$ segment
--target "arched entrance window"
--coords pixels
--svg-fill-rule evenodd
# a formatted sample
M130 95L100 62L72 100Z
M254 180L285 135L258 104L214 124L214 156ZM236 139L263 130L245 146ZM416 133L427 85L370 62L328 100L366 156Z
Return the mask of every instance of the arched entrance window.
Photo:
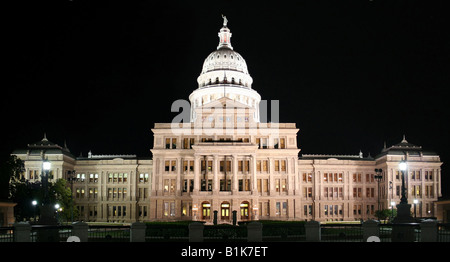
M210 210L211 204L208 202L203 202L202 205L202 219L210 219Z
M249 202L247 201L245 201L241 203L240 206L241 215L241 219L249 219Z
M224 220L229 220L230 218L230 203L228 202L223 202L221 205L221 219Z

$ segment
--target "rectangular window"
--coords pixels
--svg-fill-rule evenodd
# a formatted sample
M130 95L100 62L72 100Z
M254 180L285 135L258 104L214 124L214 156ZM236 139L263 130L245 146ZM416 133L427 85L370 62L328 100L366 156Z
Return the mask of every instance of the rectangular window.
M286 160L281 160L281 170L282 172L286 172Z
M168 172L170 171L170 161L165 161L165 171Z
M171 170L172 172L176 171L176 160L172 160L171 163Z
M285 149L286 147L285 142L285 138L280 138L280 147L281 149Z
M175 138L166 138L165 143L165 148L168 149L176 149L177 147L177 139Z

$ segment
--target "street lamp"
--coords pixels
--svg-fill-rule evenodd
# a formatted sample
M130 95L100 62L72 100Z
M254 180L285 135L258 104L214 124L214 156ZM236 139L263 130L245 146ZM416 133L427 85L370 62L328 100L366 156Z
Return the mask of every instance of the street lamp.
M407 192L405 184L405 174L408 167L408 166L405 160L401 160L399 164L399 170L401 171L402 175L401 180L402 178L402 182L401 197L400 202L397 206L397 216L394 223L409 223L414 222L414 218L412 217L410 213L411 206L412 205L408 204L407 197ZM411 237L411 232L406 232L406 231L401 234L408 234L408 236L405 235L405 239ZM404 238L399 236L401 235L396 235L396 237L402 238Z
M382 177L382 169L375 169L376 174L375 177L376 181L377 179L378 185L378 211L382 210L381 209L380 200L380 188L379 184L382 179L383 175Z
M33 208L34 218L34 222L36 222L36 209L37 201L35 200L32 201Z
M47 204L49 202L48 189L48 180L49 174L51 167L51 162L49 162L47 158L43 162L43 169L44 173L42 179L42 185L44 189L44 195L43 204Z
M41 209L40 224L49 225L51 225L55 223L54 218L54 213L53 208L50 204L49 189L49 180L48 182L50 170L52 166L51 162L46 159L43 162L42 167L43 171L42 178L42 185L44 193L43 201L43 205Z
M47 161L49 160L47 159L43 161L43 168L45 171L49 171L51 168L51 162Z
M405 185L405 173L407 169L407 165L406 161L402 160L399 164L399 168L402 174L402 178L401 176L402 182L401 195L400 204L407 204L406 188Z

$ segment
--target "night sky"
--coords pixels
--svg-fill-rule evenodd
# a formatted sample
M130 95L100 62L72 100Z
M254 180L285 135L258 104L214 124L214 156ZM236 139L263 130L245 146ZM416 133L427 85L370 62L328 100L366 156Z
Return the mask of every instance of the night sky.
M291 1L271 3L263 1L247 3L243 1L112 1L62 1L13 1L4 7L6 21L3 25L2 42L8 45L3 49L7 68L1 96L2 141L1 154L5 155L42 139L45 131L50 141L63 145L65 140L74 156L86 155L89 150L94 154L136 154L141 157L149 157L153 142L151 129L156 122L170 123L177 114L170 111L171 103L178 99L188 99L189 94L198 87L197 82L204 60L218 45L218 34L223 22L221 14L226 15L232 35L231 42L234 49L244 57L254 81L252 86L264 100L280 100L280 122L294 122L299 129L298 144L304 154L359 154L377 156L385 141L388 147L401 141L404 134L409 142L438 153L444 163L442 167L443 193L450 197L448 167L450 162L448 89L450 85L449 16L443 1Z

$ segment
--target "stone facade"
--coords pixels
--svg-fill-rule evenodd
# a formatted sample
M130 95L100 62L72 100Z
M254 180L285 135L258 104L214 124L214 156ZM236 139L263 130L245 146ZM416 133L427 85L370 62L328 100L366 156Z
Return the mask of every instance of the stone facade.
M220 41L217 49L206 58L198 81L199 87L190 94L189 121L166 123L155 123L153 130L154 142L151 159L145 159L130 155L93 155L90 151L87 157L74 157L66 146L62 147L49 141L46 137L22 150L12 152L25 162L25 178L31 180L40 179L43 158L52 162L52 179L66 178L73 174L76 178L72 186L76 206L80 212L79 220L129 222L163 220L194 220L212 222L216 210L219 223L230 223L235 210L238 221L263 219L280 220L364 220L373 218L380 202L380 208L391 208L390 202L399 203L401 179L397 164L404 158L409 164L406 179L409 200L418 199L417 216L424 217L435 216L434 203L441 194L441 162L437 153L425 151L420 147L407 142L405 138L399 143L383 150L374 158L361 155L299 155L300 150L297 146L297 134L299 130L294 123L262 123L260 111L261 96L251 87L252 81L244 59L230 47L231 33L225 23L219 34ZM382 180L377 182L375 169L382 169Z

